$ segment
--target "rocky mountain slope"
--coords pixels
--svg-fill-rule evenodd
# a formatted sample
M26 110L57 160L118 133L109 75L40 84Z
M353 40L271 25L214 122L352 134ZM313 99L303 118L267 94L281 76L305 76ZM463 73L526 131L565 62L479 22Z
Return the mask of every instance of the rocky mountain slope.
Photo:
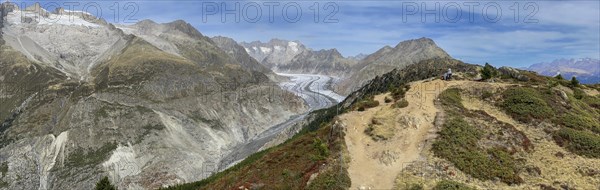
M564 78L569 79L574 76L582 83L591 84L600 83L600 60L588 58L582 59L558 59L551 62L546 62L534 64L528 67L527 70L534 71L546 76L555 76L561 74Z
M276 72L285 73L308 74L319 74L332 75L340 77L344 77L356 63L358 61L343 57L336 49L322 50L315 51L306 47L298 41L289 41L277 39L272 39L270 42L264 43L257 41L249 43L244 42L240 43L252 57L259 61L264 65Z
M258 41L248 43L244 42L239 43L244 47L248 54L267 67L272 69L276 72L278 67L283 66L289 64L294 57L299 54L305 51L310 51L304 45L297 41L290 41L278 39L271 39L270 41L265 43Z
M0 164L1 168L0 188L11 189L90 189L102 176L106 176L121 189L155 189L165 185L194 181L207 177L223 155L230 152L231 148L261 133L274 124L282 122L306 109L300 99L275 85L253 62L244 62L183 21L159 24L147 20L130 26L114 26L98 19L90 19L86 13L75 13L74 20L60 20L53 22L46 20L61 14L71 14L59 9L49 13L36 5L22 11L8 3L0 5L1 38L0 43L0 115L2 123L0 129ZM37 10L42 10L43 15L36 15Z
M331 49L329 50L309 51L305 51L297 55L292 59L290 63L278 67L278 72L289 73L301 73L318 74L342 77L344 77L356 63L356 61L344 58L336 49Z
M400 69L423 60L435 58L449 58L450 56L442 49L437 46L433 40L426 38L420 38L401 42L393 48L388 46L386 46L361 60L351 71L351 76L343 80L338 86L337 91L341 94L348 94L361 87L368 81L377 76L387 73L394 69Z
M238 62L240 63L243 68L248 68L248 69L262 73L268 73L270 76L275 74L268 68L262 65L253 58L245 51L244 47L240 46L237 42L230 38L219 36L215 37L210 38L215 44Z
M504 68L489 79L481 80L479 75L483 68L447 58L439 58L420 61L377 77L370 81L337 106L313 112L303 129L291 139L279 145L256 154L235 166L202 181L178 186L171 189L250 189L255 188L278 189L504 189L594 189L599 186L600 142L600 92L598 86L574 85L565 80L541 76L531 72ZM449 67L456 73L452 81L443 81L438 78Z

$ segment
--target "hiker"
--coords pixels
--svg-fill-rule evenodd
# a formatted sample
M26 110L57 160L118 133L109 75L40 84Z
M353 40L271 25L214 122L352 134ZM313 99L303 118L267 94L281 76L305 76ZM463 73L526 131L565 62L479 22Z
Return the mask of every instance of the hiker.
M442 80L450 80L452 76L452 72L450 68L449 68L447 72L445 73L444 74L442 78Z

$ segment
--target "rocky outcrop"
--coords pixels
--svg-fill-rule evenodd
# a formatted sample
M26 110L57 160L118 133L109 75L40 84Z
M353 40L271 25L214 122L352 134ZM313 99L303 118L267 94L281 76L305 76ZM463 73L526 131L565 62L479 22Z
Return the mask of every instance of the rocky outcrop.
M497 70L503 75L509 76L512 78L516 79L520 81L529 81L529 78L526 76L520 73L520 71L514 68L504 66L502 67L501 67Z

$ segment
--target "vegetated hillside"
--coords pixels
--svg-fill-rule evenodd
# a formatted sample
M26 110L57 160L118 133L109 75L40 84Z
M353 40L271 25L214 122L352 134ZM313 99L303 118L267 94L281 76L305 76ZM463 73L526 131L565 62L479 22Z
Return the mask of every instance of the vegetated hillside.
M598 132L600 113L600 96L597 86L585 86L570 81L541 76L534 73L505 67L498 69L488 66L484 67L466 64L452 59L430 59L396 70L374 79L358 90L337 106L311 113L312 122L293 138L280 145L252 156L234 167L199 182L177 186L170 189L229 189L247 188L322 189L377 188L380 183L371 184L356 174L373 172L373 176L380 175L375 181L389 178L397 189L594 189L600 186L600 136ZM358 144L367 147L364 158L357 157L355 141L347 138L359 138L368 144ZM449 67L455 72L455 80L442 81L438 78ZM405 155L392 149L408 145L417 151L416 155ZM395 171L398 166L402 167L399 173L389 173L384 171ZM368 159L360 163L351 163L356 159ZM403 139L404 143L389 145ZM408 138L419 142L407 142ZM356 118L360 121L352 122Z

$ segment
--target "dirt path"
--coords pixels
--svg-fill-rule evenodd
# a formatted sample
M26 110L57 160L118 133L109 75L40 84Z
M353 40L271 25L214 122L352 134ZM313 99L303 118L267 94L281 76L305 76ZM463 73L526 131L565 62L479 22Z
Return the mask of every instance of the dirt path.
M391 108L391 103L384 103L384 99L387 94L378 95L374 98L380 102L380 106L361 112L352 112L342 115L339 119L348 127L345 139L351 159L348 170L352 182L351 189L389 189L393 188L395 178L402 169L420 157L423 146L426 140L433 138L431 134L435 134L434 121L438 110L434 104L438 94L450 86L459 85L465 81L445 81L435 80L430 82L424 81L411 82L411 88L405 97L409 103L409 107L396 109ZM390 122L383 122L395 134L391 139L380 141L375 141L364 132L374 118L388 118Z

